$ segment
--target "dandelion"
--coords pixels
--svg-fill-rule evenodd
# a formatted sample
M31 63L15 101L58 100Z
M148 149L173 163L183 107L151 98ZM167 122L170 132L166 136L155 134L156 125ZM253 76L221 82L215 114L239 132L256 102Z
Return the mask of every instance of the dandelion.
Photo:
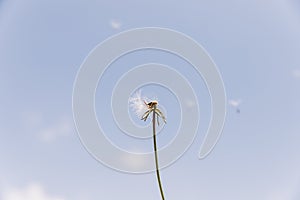
M159 125L159 116L166 124L166 119L162 112L157 108L158 104L158 100L150 100L146 97L142 97L141 92L141 90L139 90L129 99L129 103L135 113L141 120L146 121L150 114L152 113L153 137L153 141L155 158L155 162L157 179L159 187L162 200L165 200L161 181L160 177L160 173L159 169L158 160L157 146L156 139L156 120L158 125Z

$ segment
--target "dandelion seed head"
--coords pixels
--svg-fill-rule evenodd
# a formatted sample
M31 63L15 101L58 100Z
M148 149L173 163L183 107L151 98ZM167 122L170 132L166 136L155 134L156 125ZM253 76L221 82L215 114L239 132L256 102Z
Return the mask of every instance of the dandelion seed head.
M129 98L129 105L137 116L140 118L142 118L143 114L149 109L146 103L147 103L147 99L146 97L142 97L141 90L138 90L137 92L133 94L133 96Z

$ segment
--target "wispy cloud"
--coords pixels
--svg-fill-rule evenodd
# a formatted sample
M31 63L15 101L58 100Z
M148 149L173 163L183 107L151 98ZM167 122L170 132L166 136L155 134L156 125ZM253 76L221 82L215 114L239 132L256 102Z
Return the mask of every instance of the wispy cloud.
M296 69L292 71L292 73L293 77L298 78L300 78L300 69Z
M1 195L1 200L65 200L65 198L53 195L47 194L42 186L42 185L36 183L32 183L30 184L24 188L14 188L16 187L9 188L3 191Z
M131 149L130 152L133 152L137 154L140 154L140 156L127 154L125 156L125 154L119 157L120 160L119 161L120 165L124 165L123 166L132 170L138 170L145 167L146 166L148 166L154 163L150 162L152 163L148 163L147 159L143 156L142 152L144 151L137 149Z
M22 115L22 122L24 126L24 129L31 133L35 133L35 136L39 139L44 142L52 142L59 138L64 137L69 135L73 132L74 128L73 122L71 117L65 116L58 117L52 123L52 120L47 119L47 117L40 112L36 112L33 111L29 112L24 112Z
M185 102L187 107L190 108L195 108L193 107L197 106L197 104L194 100L190 99L186 99Z
M42 141L47 142L52 142L61 137L63 137L67 136L71 134L73 129L73 124L71 120L67 118L61 118L57 123L53 125L40 130L38 133L38 136Z
M111 20L110 21L110 25L113 29L118 30L121 28L122 24L119 20L113 19Z
M23 124L25 127L25 128L29 129L33 129L40 126L42 124L43 120L43 118L42 113L38 112L37 112L29 111L31 112L26 112L22 113L22 118Z

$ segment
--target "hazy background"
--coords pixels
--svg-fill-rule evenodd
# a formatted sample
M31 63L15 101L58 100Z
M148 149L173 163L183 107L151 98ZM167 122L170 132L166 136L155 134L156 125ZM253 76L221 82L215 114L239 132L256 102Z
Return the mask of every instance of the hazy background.
M103 90L99 87L97 93L97 117L105 121L107 133L112 133L114 142L125 147L131 146L132 139L114 131L114 125L109 108L102 105L101 101L110 101L110 88L121 75L120 66L126 64L127 67L152 61L171 64L188 78L197 92L201 114L199 133L194 143L184 156L172 166L163 170L161 174L167 199L212 200L228 199L237 200L298 200L300 196L300 105L300 4L298 0L210 1L138 1L56 0L49 1L31 0L24 1L10 0L0 0L0 177L0 200L59 200L138 199L151 200L160 198L155 174L135 175L120 173L105 167L91 157L81 144L74 127L72 116L72 92L74 79L83 60L94 47L106 38L122 31L137 27L154 26L169 28L182 32L192 37L204 47L216 63L223 77L229 102L227 118L222 137L213 152L205 160L197 160L198 151L209 122L209 96L200 77L195 76L188 67L180 67L180 60L164 53L151 51L138 52L114 64L103 80L108 86ZM146 91L152 91L160 100L161 104L165 106L169 116L174 116L174 120L178 120L179 111L171 94L160 92L154 92L150 86ZM160 146L172 138L166 133L159 136ZM135 144L151 150L151 141ZM175 129L172 120L168 125L170 130Z

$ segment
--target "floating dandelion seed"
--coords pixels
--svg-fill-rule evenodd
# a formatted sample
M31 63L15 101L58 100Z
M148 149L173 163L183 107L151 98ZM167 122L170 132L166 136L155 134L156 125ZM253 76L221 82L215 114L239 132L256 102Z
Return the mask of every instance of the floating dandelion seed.
M153 116L152 115L153 134L153 141L155 157L156 173L160 191L161 196L162 200L165 200L162 185L160 178L160 175L158 163L158 157L156 139L156 128L155 123L156 125L156 118L159 126L159 118L160 116L163 120L165 124L166 123L166 119L162 112L157 108L158 104L158 100L148 100L148 98L144 97L142 97L141 92L141 90L138 90L133 96L129 98L129 102L130 106L133 110L135 113L141 120L146 121L149 116L152 112Z
M231 106L236 108L236 111L239 115L240 111L239 106L240 105L242 101L240 99L236 100L232 100L232 99L228 101L229 105L231 105Z

